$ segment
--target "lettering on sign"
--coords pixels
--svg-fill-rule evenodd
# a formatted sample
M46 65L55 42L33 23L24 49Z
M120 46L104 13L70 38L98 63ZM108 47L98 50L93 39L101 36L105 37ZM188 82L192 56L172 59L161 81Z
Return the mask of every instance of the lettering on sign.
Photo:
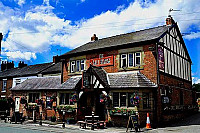
M94 66L106 66L113 65L113 56L109 56L102 58L98 58L92 59L90 60L90 64Z

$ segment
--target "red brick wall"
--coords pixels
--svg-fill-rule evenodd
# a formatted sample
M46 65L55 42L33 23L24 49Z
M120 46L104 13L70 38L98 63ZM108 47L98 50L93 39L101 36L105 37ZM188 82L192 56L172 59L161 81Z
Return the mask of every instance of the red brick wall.
M12 78L9 78L7 79L6 92L1 92L2 91L2 87L3 87L3 80L1 79L1 81L0 81L0 97L1 95L4 95L7 97L12 93L10 92L10 88L12 88L13 79ZM1 97L0 98L1 98Z

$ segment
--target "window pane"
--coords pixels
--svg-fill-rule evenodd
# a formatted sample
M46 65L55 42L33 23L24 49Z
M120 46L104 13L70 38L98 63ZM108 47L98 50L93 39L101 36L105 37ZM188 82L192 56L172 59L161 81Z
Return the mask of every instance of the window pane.
M69 93L66 93L65 96L65 104L69 104Z
M126 93L120 93L120 106L126 106Z
M126 62L127 64L127 55L126 54L122 54L121 57L121 67L126 67L127 66Z
M133 96L133 93L128 93L128 107L135 107L132 103L131 105L131 100L130 99L132 94Z
M71 64L71 72L75 72L75 61L72 61Z
M133 66L133 53L130 53L129 56L129 66Z
M60 95L60 103L58 104L62 105L60 104L64 104L64 99L65 101L64 96L64 94L62 92Z
M81 70L84 70L85 66L85 61L83 60L81 60Z
M115 107L119 107L119 93L114 92L113 95L113 106Z
M78 59L76 62L76 71L79 72L80 70L80 61Z
M147 109L151 108L150 104L149 93L143 93L143 109Z

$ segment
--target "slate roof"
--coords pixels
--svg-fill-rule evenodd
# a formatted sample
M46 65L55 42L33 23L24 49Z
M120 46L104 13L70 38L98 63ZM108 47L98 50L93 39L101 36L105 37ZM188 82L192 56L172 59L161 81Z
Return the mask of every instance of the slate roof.
M43 74L56 73L61 73L61 68L62 70L61 65L63 63L59 62L57 63L52 66L41 72Z
M12 88L11 89L12 91L23 90L29 91L30 89L30 91L33 90L45 90L49 89L47 90L54 89L59 89L61 81L61 78L59 77L36 77L38 78L34 78L28 79L23 82Z
M110 84L110 88L123 88L140 87L156 87L156 85L148 79L141 73L138 71L134 71L130 72L124 72L112 73L108 73L109 80Z
M82 76L83 75L79 76L73 76L71 77L60 86L60 89L67 89L67 90L71 89L75 89L78 83L81 82Z
M48 63L47 63L32 65L20 68L14 68L5 70L0 72L0 78L15 77L29 76L29 75L33 76L31 75L36 75L43 72L44 71L46 73L53 73L58 71L59 67L58 68L59 64L59 63L56 64L52 62ZM61 66L60 68L60 73L61 71Z
M60 56L62 56L69 55L77 53L79 53L87 51L99 49L111 47L124 45L131 44L131 43L134 44L139 42L143 42L152 40L157 39L162 35L168 30L168 27L164 25L162 26L156 27L148 29L138 31L124 34L114 36L101 39L98 40L93 42L89 42L68 52Z

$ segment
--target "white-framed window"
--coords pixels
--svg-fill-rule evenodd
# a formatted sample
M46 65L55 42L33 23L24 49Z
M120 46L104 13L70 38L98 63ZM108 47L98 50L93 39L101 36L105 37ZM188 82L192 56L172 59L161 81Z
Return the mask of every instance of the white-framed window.
M127 54L121 54L121 68L126 67L127 67Z
M72 94L70 93L60 93L59 101L59 105L73 105L75 104L71 101L70 100Z
M135 62L136 66L140 65L141 63L141 52L136 52L135 55Z
M46 98L46 108L52 108L52 105L51 98L52 97L48 96Z
M80 60L72 61L70 63L70 67L71 65L70 71L71 73L78 72L85 70L85 60L83 59L84 60Z
M80 60L77 60L76 63L76 70L77 72L80 71Z
M81 60L81 71L84 71L85 69L85 60Z
M141 52L135 52L131 53L121 54L121 68L126 67L131 67L140 66L141 64Z
M76 64L75 66L75 61L71 61L71 72L75 72L75 68Z
M7 79L3 79L2 90L2 92L5 92L6 91L7 83Z
M133 67L134 65L134 53L129 53L128 56L128 65L129 67Z

